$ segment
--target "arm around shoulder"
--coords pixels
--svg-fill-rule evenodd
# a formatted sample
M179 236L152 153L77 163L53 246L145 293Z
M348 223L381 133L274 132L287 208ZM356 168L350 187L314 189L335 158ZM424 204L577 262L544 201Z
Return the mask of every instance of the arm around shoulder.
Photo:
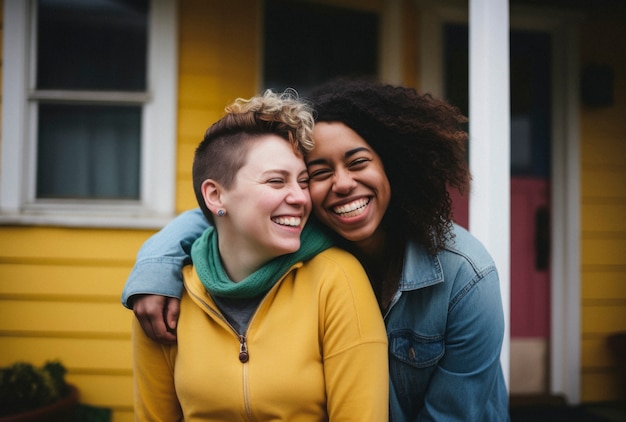
M146 241L140 249L137 255L135 264L126 282L121 299L123 305L128 308L132 308L132 295L150 294L180 298L182 291L182 277L181 272L183 267L191 262L190 257L191 244L210 226L199 208L182 213Z

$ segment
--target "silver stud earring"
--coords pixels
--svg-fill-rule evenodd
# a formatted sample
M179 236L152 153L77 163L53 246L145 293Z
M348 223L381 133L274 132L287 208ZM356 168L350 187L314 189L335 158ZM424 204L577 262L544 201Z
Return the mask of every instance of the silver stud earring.
M220 218L221 217L225 215L225 211L221 209L219 210L218 210L217 214Z

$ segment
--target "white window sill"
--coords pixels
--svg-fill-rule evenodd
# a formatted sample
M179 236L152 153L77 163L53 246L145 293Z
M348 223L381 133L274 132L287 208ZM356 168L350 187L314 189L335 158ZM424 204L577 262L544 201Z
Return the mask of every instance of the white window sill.
M113 213L69 212L28 212L14 213L0 212L0 226L50 226L84 228L123 229L160 229L176 216L171 214L125 213L121 212Z

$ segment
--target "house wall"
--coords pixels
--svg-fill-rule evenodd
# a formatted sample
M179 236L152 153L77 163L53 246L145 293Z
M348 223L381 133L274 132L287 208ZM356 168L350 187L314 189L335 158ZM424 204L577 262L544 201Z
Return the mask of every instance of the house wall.
M250 0L222 1L182 0L180 10L179 93L178 122L177 179L176 210L181 211L198 206L192 188L191 168L195 149L201 140L207 128L222 115L225 106L239 97L250 97L257 93L258 87L260 60L261 2Z
M614 73L613 104L605 107L592 107L582 104L580 119L581 153L581 212L581 243L582 247L581 268L581 342L581 401L594 402L618 399L620 374L616 369L616 361L607 348L607 336L615 332L626 332L626 235L626 101L626 50L615 41L626 39L626 17L623 12L604 18L592 16L582 25L581 40L581 69L588 63L607 65Z
M111 408L114 422L133 421L130 325L133 314L120 305L120 293L133 264L136 251L154 231L48 227L0 226L0 367L21 360L41 364L50 359L60 359L68 370L68 380L80 389L80 403ZM179 211L197 206L191 185L191 166L194 150L208 126L220 116L226 104L240 96L244 97L256 94L259 64L259 3L255 0L179 0L179 93L177 147L177 186L176 207Z

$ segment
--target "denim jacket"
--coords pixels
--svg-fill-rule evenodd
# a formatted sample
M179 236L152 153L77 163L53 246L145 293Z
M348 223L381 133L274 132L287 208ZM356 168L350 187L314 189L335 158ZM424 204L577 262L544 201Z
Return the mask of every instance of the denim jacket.
M429 255L422 246L410 243L405 254L403 273L399 288L385 317L389 345L390 379L390 421L508 421L508 395L500 362L500 355L504 332L504 321L498 276L493 260L480 242L463 228L454 226L454 239L436 256Z
M500 363L500 353L503 339L504 323L498 276L493 260L479 241L461 227L455 225L453 241L436 256L429 255L421 246L410 243L406 251L402 278L391 305L385 315L389 346L390 402L390 421L508 421L508 396ZM190 262L189 254L192 242L207 228L208 222L197 208L182 214L144 243L137 256L137 260L122 293L122 303L130 309L129 297L138 294L155 294L180 298L182 291L181 268Z

